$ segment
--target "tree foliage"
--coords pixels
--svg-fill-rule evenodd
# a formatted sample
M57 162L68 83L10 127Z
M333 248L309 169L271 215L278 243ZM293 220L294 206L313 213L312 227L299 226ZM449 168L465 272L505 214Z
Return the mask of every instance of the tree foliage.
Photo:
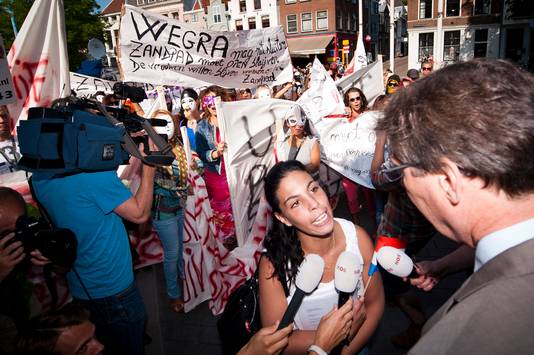
M63 0L65 13L65 20L69 61L71 70L76 70L79 66L82 60L86 58L86 48L89 39L94 38L103 39L105 25L98 15L98 6L95 0ZM22 27L23 22L34 0L0 0L0 32L4 38L6 49L9 48L14 40L14 36L11 24L10 9L14 15L18 30Z

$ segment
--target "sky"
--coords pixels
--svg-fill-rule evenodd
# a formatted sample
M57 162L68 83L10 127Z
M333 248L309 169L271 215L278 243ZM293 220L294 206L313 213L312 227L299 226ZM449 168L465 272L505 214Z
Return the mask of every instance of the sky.
M102 9L106 6L112 1L110 0L97 0L97 2L100 7L100 9Z

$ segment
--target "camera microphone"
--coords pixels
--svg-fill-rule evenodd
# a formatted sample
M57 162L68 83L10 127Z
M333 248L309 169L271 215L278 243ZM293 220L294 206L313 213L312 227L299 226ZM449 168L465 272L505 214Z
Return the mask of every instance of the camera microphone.
M390 246L383 246L378 252L377 257L378 263L387 271L395 276L402 277L415 278L419 276L414 268L414 264L410 257L401 250Z
M284 328L293 322L295 316L305 295L311 293L318 285L322 277L324 268L324 261L318 254L308 254L300 266L296 276L295 285L296 283L296 290L278 326L278 330Z

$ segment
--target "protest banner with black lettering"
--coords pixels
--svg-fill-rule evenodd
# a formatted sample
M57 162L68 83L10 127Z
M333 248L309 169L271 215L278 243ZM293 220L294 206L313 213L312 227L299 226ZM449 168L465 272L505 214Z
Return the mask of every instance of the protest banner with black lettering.
M298 101L307 115L313 122L321 142L322 159L324 163L353 181L366 187L373 188L370 175L370 168L373 156L376 137L374 131L376 123L377 113L363 113L355 120L351 121L344 115L339 113L342 99L333 80L327 74L323 66L314 64L312 70L311 88L303 94ZM382 68L376 62L350 76L354 81L343 81L350 84L346 88L357 86L363 82L362 89L366 96L372 99L376 98L379 87L383 91L382 77L376 75L376 68Z
M88 97L93 96L96 92L101 91L107 94L113 94L113 85L117 82L94 77L84 75L72 72L70 72L71 89L75 91L78 97Z
M12 82L11 74L9 70L2 36L0 34L0 105L5 105L16 101L15 94Z
M120 62L123 76L123 80L158 84L200 87L216 84L224 87L235 88L255 87L261 84L273 85L293 81L293 70L283 29L281 26L245 31L226 32L210 31L190 24L184 23L125 4L121 21L120 38Z

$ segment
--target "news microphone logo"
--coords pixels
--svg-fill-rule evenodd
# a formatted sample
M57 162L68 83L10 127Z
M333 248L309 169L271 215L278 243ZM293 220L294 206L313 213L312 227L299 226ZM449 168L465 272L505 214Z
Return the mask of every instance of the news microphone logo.
M390 246L384 246L378 251L377 258L378 262L385 270L394 275L400 277L418 277L417 273L414 269L414 264L410 257L401 250Z

